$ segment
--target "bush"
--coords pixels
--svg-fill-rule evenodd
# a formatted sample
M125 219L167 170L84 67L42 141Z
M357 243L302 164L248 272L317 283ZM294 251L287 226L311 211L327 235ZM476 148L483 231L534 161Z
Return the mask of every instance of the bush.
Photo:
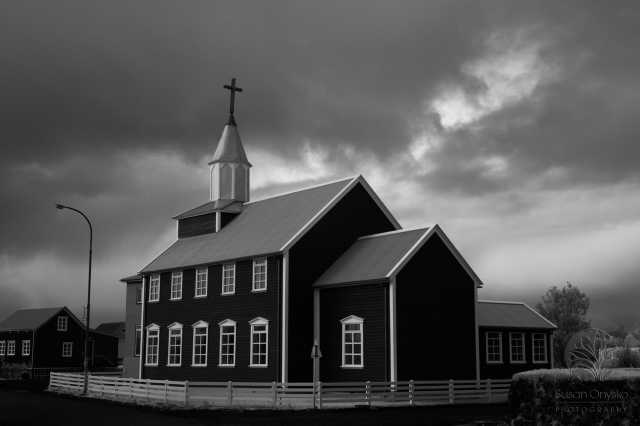
M616 367L629 368L640 368L640 354L628 347L625 347L617 353L616 360Z
M509 404L515 424L564 424L581 425L604 424L640 424L640 370L632 369L607 370L603 380L594 380L589 372L585 370L555 369L557 370L534 370L514 375L509 394Z

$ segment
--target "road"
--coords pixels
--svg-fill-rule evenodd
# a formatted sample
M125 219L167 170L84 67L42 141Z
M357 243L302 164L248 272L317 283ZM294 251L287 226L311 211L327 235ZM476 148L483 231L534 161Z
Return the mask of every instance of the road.
M504 405L448 406L432 407L369 409L282 411L258 410L244 411L232 410L167 410L129 405L100 400L79 398L54 394L46 392L38 392L0 387L0 426L22 426L27 425L50 426L130 426L252 425L270 425L303 426L326 425L334 426L347 425L352 426L361 424L374 425L454 425L469 424L479 420L492 420L505 418L506 409Z

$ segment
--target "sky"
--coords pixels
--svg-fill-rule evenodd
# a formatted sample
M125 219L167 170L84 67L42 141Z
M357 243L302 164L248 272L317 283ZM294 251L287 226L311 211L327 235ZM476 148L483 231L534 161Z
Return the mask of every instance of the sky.
M0 318L18 308L66 305L79 314L86 299L87 228L80 217L54 208L57 201L83 209L95 223L92 322L124 320L124 286L119 279L139 271L176 238L176 226L171 217L208 200L208 163L227 117L228 93L221 86L235 76L244 91L237 96L236 119L252 167L252 199L362 173L405 228L438 222L484 282L481 299L538 301L549 287L570 281L591 297L590 317L598 327L640 326L640 78L640 2L565 1L561 2L465 1L178 2L174 1L26 1L4 1L0 34Z

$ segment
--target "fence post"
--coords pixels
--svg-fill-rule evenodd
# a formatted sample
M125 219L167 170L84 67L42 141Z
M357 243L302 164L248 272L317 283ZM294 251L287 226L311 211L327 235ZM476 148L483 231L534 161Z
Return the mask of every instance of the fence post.
M415 381L411 380L409 382L409 402L410 406L413 406L414 402L414 382Z
M278 402L278 400L277 402L278 396L277 385L275 381L272 381L272 389L273 403L273 407L276 407Z
M454 397L454 383L453 379L450 379L448 389L449 387L449 404L453 404L455 400Z
M168 380L165 380L164 387L164 391L165 397L164 395L165 403L168 404Z
M133 379L131 378L128 379L129 390L130 396L133 401L135 399L134 394L134 392Z
M228 381L227 385L228 399L228 406L231 407L232 405L233 398L233 394L232 381Z
M185 408L188 407L189 397L189 380L185 381L184 392L184 404Z
M147 400L149 402L151 401L150 396L150 379L146 379L146 383L145 387Z
M366 381L365 384L365 399L367 402L367 404L370 408L371 404L371 394L370 381Z
M488 402L492 402L492 393L491 382L491 378L487 379L487 390Z
M317 384L318 405L319 409L321 409L323 408L322 399L322 382L320 381L317 382L318 386Z

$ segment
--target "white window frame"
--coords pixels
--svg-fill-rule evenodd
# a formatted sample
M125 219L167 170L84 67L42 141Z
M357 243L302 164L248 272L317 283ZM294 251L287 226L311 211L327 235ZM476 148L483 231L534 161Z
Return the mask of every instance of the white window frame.
M196 269L195 283L194 292L194 298L202 298L207 297L208 291L208 268L200 268ZM203 277L203 279L199 278Z
M219 360L218 367L235 367L236 356L237 336L237 331L236 322L230 319L223 320L219 324ZM231 356L233 363L223 363L223 351L224 346L232 346L233 350L231 353L225 352L224 356ZM229 335L233 335L233 343L223 343L224 337ZM233 333L223 332L223 327L233 327Z
M192 325L192 367L206 367L208 364L208 348L209 338L208 334L209 326L208 322L202 321L198 321ZM205 330L204 334L199 335L204 336L205 340L204 349L204 353L200 353L199 355L204 357L204 363L196 363L196 332L201 329Z
M22 356L30 356L31 352L31 340L22 340L22 346L21 350Z
M62 343L62 354L61 354L63 358L69 358L73 357L73 342L68 342L68 341Z
M183 279L183 271L175 271L171 273L170 294L170 301L177 301L182 299Z
M154 274L150 276L149 285L149 291L148 302L159 302L160 298L160 274Z
M354 315L341 319L341 345L342 349L341 368L364 368L364 319ZM354 336L360 334L360 342L355 342L352 340L349 344L353 345L359 343L360 345L360 349L359 353L354 351L347 354L346 349L347 344L346 339L347 332L348 333ZM353 357L360 355L360 363L353 363L347 364L346 359L348 354ZM359 325L359 331L346 331L347 325Z
M526 346L525 341L526 343L525 334L522 332L509 332L509 337L510 363L515 364L522 364L526 363ZM521 349L522 359L518 360L514 358L514 346L515 336L520 336L520 340L522 344Z
M6 342L4 340L0 340L0 356L5 356L6 346Z
M222 282L221 295L231 295L235 294L236 268L235 263L227 263L222 265ZM225 276L225 273L231 271L231 273L229 276Z
M250 325L250 361L249 366L255 368L261 368L268 367L269 349L269 322L266 318L258 317L248 322ZM264 363L254 363L254 344L260 345L263 342L254 342L254 337L259 335L264 335L265 339L264 343L265 347L264 355L265 359ZM256 326L264 326L264 331L255 331ZM262 353L258 353L257 356L263 355Z
M548 354L547 337L545 333L532 333L531 337L532 343L532 363L537 364L543 364L548 363ZM536 345L536 336L542 336L543 346L544 360L536 360L536 351L535 353Z
M68 316L64 315L59 315L57 318L57 331L61 331L64 332L68 331Z
M502 332L490 331L485 332L485 359L487 364L503 364L503 357L502 336ZM489 360L489 341L490 337L488 336L495 334L498 336L498 340L499 360Z
M268 273L267 275L268 265L266 256L261 258L253 259L252 266L252 292L263 292L267 290ZM257 272L256 269L262 267L264 268L263 272ZM264 279L258 281L257 277L262 274Z
M167 367L177 367L181 366L182 362L183 333L182 331L183 329L182 324L176 322L168 326L168 338L167 342L168 346L167 359ZM173 344L172 339L176 339L174 338L179 338L179 344ZM177 348L177 353L172 353L172 348ZM172 362L172 357L174 357L177 356L177 361ZM177 335L173 334L178 331Z
M136 287L135 292L135 296L136 304L142 304L142 286L140 285Z
M8 340L7 343L7 356L15 356L15 340Z
M160 336L160 327L156 324L151 324L146 327L145 350L145 366L159 366L159 358ZM151 339L154 338L158 340L151 346ZM151 347L155 348L155 355L150 350ZM152 336L151 334L155 334Z

